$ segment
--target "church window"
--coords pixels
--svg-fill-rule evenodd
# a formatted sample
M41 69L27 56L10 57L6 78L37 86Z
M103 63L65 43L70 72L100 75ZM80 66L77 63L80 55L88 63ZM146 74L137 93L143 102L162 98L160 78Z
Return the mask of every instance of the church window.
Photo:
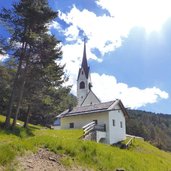
M106 131L106 124L104 124L104 131Z
M84 74L83 70L82 73L81 71L82 75Z
M114 127L115 125L115 120L112 120L113 124Z
M72 128L74 128L74 123L69 123L69 127Z
M120 127L123 128L123 125L121 120L120 123Z
M84 89L85 87L85 83L82 81L80 84L80 89Z

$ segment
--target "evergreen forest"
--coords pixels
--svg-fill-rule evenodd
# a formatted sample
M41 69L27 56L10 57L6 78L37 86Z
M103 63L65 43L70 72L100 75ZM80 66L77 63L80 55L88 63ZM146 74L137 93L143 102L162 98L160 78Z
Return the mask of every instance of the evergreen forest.
M127 134L135 135L138 136L142 137L147 141L161 149L168 151L171 151L171 115L165 114L157 114L155 113L138 110L129 110L128 109L129 117L127 120Z

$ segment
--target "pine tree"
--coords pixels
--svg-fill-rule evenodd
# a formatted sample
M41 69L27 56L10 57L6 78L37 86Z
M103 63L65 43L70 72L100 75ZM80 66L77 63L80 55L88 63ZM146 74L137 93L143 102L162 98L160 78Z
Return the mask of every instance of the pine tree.
M18 115L23 97L24 90L27 80L27 76L31 68L35 68L38 70L43 70L41 73L45 75L41 76L51 83L51 79L47 77L46 72L47 70L51 70L52 76L50 77L54 77L57 79L54 82L58 85L62 84L63 66L56 65L55 60L60 60L62 55L61 50L59 46L57 46L60 42L53 36L48 34L48 25L53 19L57 17L57 12L54 12L49 6L47 0L20 0L20 2L13 5L13 9L6 9L4 8L0 14L0 19L11 35L10 42L11 51L13 52L13 57L18 60L18 66L17 71L14 82L13 87L9 101L9 105L5 123L7 129L10 125L10 119L14 102L14 98L17 94L18 99L17 102L17 107L13 122L13 127L15 126Z

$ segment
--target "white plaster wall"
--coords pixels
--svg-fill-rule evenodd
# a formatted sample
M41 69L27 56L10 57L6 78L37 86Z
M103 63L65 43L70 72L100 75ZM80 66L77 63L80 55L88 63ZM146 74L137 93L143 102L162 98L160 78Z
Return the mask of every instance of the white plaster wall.
M126 131L125 118L123 113L122 110L114 110L109 112L109 144L117 143L118 142L126 139ZM115 109L120 109L120 107L118 106L116 106ZM115 126L113 126L113 120L115 120ZM120 126L120 122L122 122L122 129Z
M70 123L74 123L74 129L79 129L83 127L85 125L93 121L93 120L97 120L98 122L98 124L106 124L106 140L105 142L109 144L113 144L123 140L126 139L126 131L125 118L123 112L120 110L113 110L113 111L98 113L89 114L73 116L61 118L61 129L72 129L68 127ZM113 120L115 120L115 126L113 126ZM121 107L117 106L114 108L118 109ZM120 122L122 122L122 129L120 126Z
M107 141L106 136L106 132L98 131L96 133L96 139L98 143L101 139L101 138L105 138L106 139L105 143Z
M108 121L109 123L108 116L108 112L100 112L102 113L97 113L82 115L73 116L61 118L61 129L70 129L69 127L69 123L74 123L74 127L75 129L79 129L83 127L85 125L93 121L93 120L97 120L98 124L106 124L106 134L107 138L106 141L108 144L109 140L109 136L108 134L109 130Z
M81 105L84 106L93 104L97 104L100 103L96 96L91 92L93 91L90 91L90 92L86 98L83 104Z

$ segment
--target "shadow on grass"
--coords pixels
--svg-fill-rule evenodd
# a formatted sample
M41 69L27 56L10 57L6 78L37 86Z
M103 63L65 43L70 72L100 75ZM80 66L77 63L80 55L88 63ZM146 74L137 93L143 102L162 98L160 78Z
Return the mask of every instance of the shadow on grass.
M4 122L1 122L0 120L0 130L1 134L2 132L9 135L12 134L17 136L21 138L33 137L34 135L34 133L33 133L35 129L39 129L39 128L32 126L28 128L25 128L17 125L16 127L12 129L10 128L8 129L4 128Z

